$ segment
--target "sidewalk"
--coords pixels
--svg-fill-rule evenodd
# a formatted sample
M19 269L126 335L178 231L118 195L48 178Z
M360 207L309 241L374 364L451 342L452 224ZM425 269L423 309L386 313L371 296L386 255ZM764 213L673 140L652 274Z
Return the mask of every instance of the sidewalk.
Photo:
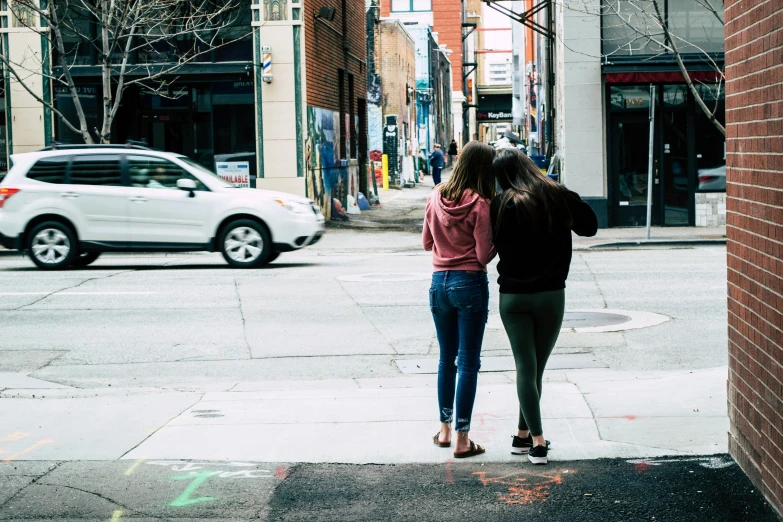
M424 182L412 188L386 191L380 190L381 205L359 215L350 215L348 221L330 221L328 228L377 231L382 230L421 232L426 202L433 187L432 178L428 176ZM646 240L646 231L645 227L600 229L595 237L585 238L574 235L573 245L575 250L644 247L672 247L705 244L726 244L726 226L719 227L651 227L651 240Z
M49 442L26 453L25 459L48 460L162 459L377 464L442 463L447 455L429 441L437 427L436 375L410 375L391 378L223 383L207 393L153 389L80 389L15 374L0 374L0 418L8 419L7 431L30 434L30 439ZM635 459L668 456L720 454L727 452L726 367L697 371L622 372L599 368L547 371L542 404L546 437L552 441L551 459L556 461L607 458ZM510 462L519 460L508 451L510 436L516 431L517 403L513 372L481 372L470 437L487 448L487 453L475 460L483 462ZM90 418L102 420L95 430L85 431L83 422ZM313 434L326 443L314 444ZM393 364L404 366L403 356Z

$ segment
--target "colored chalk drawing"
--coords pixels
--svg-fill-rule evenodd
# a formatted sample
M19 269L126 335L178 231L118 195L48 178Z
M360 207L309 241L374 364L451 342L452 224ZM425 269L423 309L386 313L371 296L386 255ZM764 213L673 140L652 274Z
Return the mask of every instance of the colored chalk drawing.
M487 472L474 472L484 487L493 484L500 484L507 487L507 493L499 496L498 500L510 505L524 505L547 501L552 486L562 484L563 480L561 472L556 472L552 474L546 473L540 474L522 471L518 471L497 477L489 477ZM518 476L523 475L544 479L534 483L529 483L527 477ZM567 470L562 473L568 473L574 470Z
M186 475L173 477L173 480L192 480L192 481L178 498L169 504L174 507L181 507L204 502L215 500L215 497L203 497L191 498L191 495L195 492L197 488L211 477L213 473L212 471L204 470L195 475Z
M222 462L218 463L210 462L166 461L148 461L144 463L148 465L167 467L172 471L180 473L185 473L187 475L180 475L192 478L200 475L206 471L205 466L214 469L209 472L208 476L214 478L246 478L250 479L269 478L275 478L271 470L259 469L235 469L245 467L243 468L255 467L257 464L237 462ZM214 470L215 467L229 467L229 470Z
M54 439L43 439L45 440L40 440L29 446L20 450L16 450L4 448L0 448L0 455L7 455L11 452L11 455L4 457L0 462L6 463L16 459L23 455L33 451L44 445L54 443ZM19 442L30 436L30 433L14 432L4 437L0 442L5 442L12 443Z

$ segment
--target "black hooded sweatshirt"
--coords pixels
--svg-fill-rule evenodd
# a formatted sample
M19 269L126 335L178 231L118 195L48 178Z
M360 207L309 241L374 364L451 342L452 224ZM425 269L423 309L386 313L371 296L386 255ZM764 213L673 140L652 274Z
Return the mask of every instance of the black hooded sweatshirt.
M514 203L509 203L504 210L499 230L497 224L501 195L496 196L491 203L491 212L494 242L499 258L498 265L500 292L508 294L527 294L564 289L570 266L572 255L572 242L571 229L579 236L594 236L597 231L597 218L591 207L575 193L566 189L565 199L573 218L573 224L570 229L562 220L556 219L551 232L544 227L534 227L523 212L517 213Z

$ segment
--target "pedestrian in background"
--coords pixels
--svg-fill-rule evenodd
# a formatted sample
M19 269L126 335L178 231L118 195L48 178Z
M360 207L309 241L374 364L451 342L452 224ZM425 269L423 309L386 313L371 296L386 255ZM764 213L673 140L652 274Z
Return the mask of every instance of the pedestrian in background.
M445 162L444 157L440 144L434 144L434 149L430 156L429 161L430 165L432 168L432 174L433 180L435 187L441 183L441 172Z
M480 354L488 312L489 291L487 273L487 265L494 257L490 211L490 201L495 192L495 182L492 170L492 162L495 152L489 145L475 141L466 145L448 181L436 187L426 204L423 238L424 250L433 252L433 273L429 301L440 349L438 373L438 398L441 429L432 439L438 447L450 447L456 394L456 429L457 435L454 458L464 458L484 453L485 449L468 438L480 364Z
M451 163L453 164L457 160L458 156L458 147L456 142L453 138L450 145L449 144L448 152L449 158Z
M540 407L544 369L558 337L563 319L565 303L565 284L572 256L572 231L581 236L594 236L597 231L597 218L590 206L575 193L545 176L527 156L515 149L503 149L496 154L493 166L498 183L503 192L493 199L491 207L494 241L499 257L500 315L514 355L519 409L518 433L513 437L511 451L515 454L526 454L533 464L547 464L548 443L543 436Z

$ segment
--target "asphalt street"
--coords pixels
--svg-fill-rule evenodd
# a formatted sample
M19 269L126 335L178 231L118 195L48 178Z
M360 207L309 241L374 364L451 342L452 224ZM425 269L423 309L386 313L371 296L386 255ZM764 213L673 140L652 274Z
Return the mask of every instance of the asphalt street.
M162 461L66 462L24 462L0 465L0 520L64 520L117 521L188 520L223 521L258 520L281 521L450 521L479 520L508 521L673 521L774 522L778 520L739 468L727 455L673 459L571 461L536 467L524 461L504 464L446 460L442 464L364 465ZM13 485L27 484L15 494L7 494Z

